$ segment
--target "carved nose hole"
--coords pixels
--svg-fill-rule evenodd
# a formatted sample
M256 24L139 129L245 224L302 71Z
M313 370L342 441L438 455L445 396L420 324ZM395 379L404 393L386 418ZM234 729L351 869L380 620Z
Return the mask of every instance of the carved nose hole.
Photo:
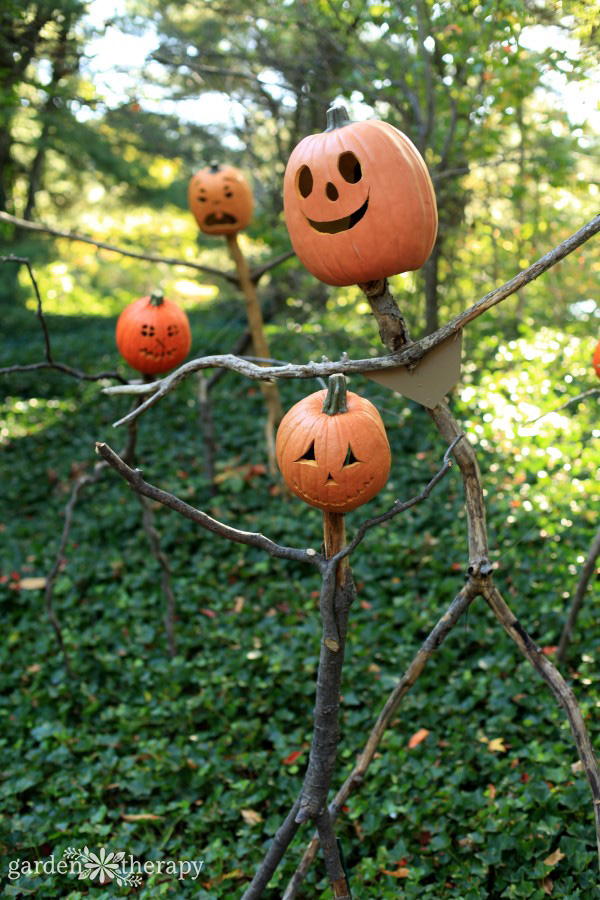
M337 200L339 196L339 192L335 186L332 182L328 182L326 186L326 194L329 200L333 201Z
M326 481L326 484L332 483L333 484L337 484L337 483L331 474L332 473L328 473L328 477Z

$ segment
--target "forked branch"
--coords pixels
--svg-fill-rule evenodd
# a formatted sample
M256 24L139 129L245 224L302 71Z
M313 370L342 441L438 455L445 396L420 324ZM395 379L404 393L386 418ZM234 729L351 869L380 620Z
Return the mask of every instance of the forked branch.
M381 334L390 355L374 358L351 360L345 353L339 361L279 366L260 366L232 355L217 355L204 357L189 361L161 380L150 385L116 386L104 389L108 393L133 393L149 396L135 412L117 421L114 426L120 426L143 413L193 373L206 368L220 367L235 371L252 380L262 380L323 377L339 372L345 374L376 371L401 366L413 367L434 348L488 310L513 294L559 262L600 231L600 214L533 264L500 287L495 289L436 331L416 342L408 342L405 323L385 281L359 285L365 292L373 309L373 302L379 300L378 320ZM403 325L402 333L394 327L394 320ZM389 321L379 317L385 313ZM385 310L381 303L386 300Z

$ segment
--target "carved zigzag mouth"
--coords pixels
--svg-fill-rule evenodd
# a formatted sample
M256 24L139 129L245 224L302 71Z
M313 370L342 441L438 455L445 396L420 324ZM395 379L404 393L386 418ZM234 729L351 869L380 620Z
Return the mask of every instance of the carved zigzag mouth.
M228 224L226 225L233 224L232 225L237 223L236 217L226 212L218 213L213 212L206 216L204 223L206 227Z
M313 229L321 233L333 234L348 230L355 226L364 216L367 210L369 201L369 194L367 194L367 198L359 208L349 215L335 220L325 221L316 221L306 217L309 224Z
M363 494L374 480L373 474L366 483L355 494L348 496L342 501L338 502L327 500L327 505L334 507L341 507L357 498ZM323 501L320 500L303 491L294 478L293 482L294 486L303 497L311 503L318 503L322 505Z

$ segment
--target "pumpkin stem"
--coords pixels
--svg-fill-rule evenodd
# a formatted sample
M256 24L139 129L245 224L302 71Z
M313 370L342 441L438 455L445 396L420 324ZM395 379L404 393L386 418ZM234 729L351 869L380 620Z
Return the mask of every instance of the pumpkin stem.
M329 376L327 394L322 407L322 412L331 416L341 413L347 412L347 399L346 380L343 374L340 373Z
M150 305L155 306L153 307L158 307L162 305L164 301L164 295L162 289L157 289L151 292L150 299Z
M212 174L214 174L218 172L220 168L220 163L216 160L212 160L209 164L209 168Z
M341 128L352 123L348 114L345 105L331 106L327 111L327 125L326 132L330 132L338 128Z

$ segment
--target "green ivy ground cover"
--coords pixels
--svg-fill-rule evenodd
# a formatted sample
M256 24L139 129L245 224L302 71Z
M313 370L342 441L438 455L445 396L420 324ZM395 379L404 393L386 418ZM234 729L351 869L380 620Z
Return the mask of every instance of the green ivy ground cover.
M0 429L4 445L2 470L1 683L0 875L6 896L54 897L111 896L238 898L299 789L308 754L319 638L318 581L313 572L203 533L168 510L155 508L156 523L172 565L178 608L176 659L166 656L160 576L141 529L139 504L113 472L77 506L65 567L56 581L55 604L78 677L68 678L43 608L43 591L19 589L20 580L46 574L54 558L68 492L82 465L91 468L96 438L120 448L123 438L110 425L129 404L54 373L4 377ZM479 599L440 649L404 702L359 792L351 796L338 826L355 898L596 898L597 866L590 797L564 717L547 691ZM556 643L578 572L597 525L600 418L593 399L519 432L518 423L593 384L588 363L594 342L553 332L523 334L508 345L497 339L492 318L466 341L467 365L452 404L472 439L480 442L497 582L520 620L549 654ZM467 550L460 478L454 470L429 501L368 536L353 561L360 601L352 613L343 689L341 753L336 785L347 775L388 692L461 585ZM139 457L147 479L231 523L298 546L320 546L320 514L281 494L269 477L247 467L263 460L260 392L230 373L214 392L220 490L208 500L192 379L147 414L141 422ZM381 408L394 454L390 484L364 512L373 513L420 490L439 466L445 448L421 408L356 377L350 383ZM43 860L83 846L127 852L139 860L203 860L198 879L151 876L137 889L95 884L58 874L8 879L8 861ZM296 361L349 349L358 356L378 346L370 318L331 307L326 316L308 315L300 335L284 324L270 329L273 352ZM53 316L50 320L57 358L91 369L115 364L112 320ZM567 668L594 741L599 741L597 671L600 628L592 590L583 609ZM32 313L11 312L4 363L37 361L42 346ZM195 353L217 349L224 311L192 317ZM309 834L303 831L265 896L279 898ZM329 896L320 860L305 883L304 899ZM318 385L292 382L281 385L285 408ZM419 728L430 732L413 750L407 744ZM348 516L350 534L364 513Z

